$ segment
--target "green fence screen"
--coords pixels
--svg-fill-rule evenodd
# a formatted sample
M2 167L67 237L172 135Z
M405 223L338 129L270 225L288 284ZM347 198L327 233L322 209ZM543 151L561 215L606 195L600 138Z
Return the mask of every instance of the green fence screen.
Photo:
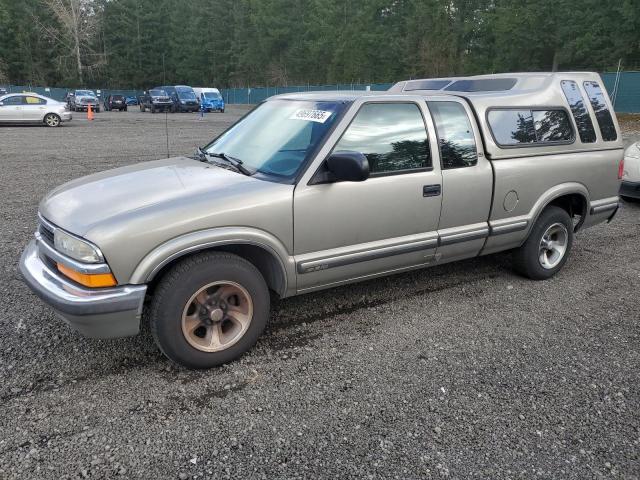
M256 104L271 96L280 94L313 91L360 90L366 90L368 86L372 91L384 91L391 87L392 83L366 84L305 85L301 86L269 87L230 88L220 90L227 104ZM615 89L616 73L612 72L601 73L602 78L612 100L616 111L627 113L640 113L640 72L628 71L620 74L618 81L617 89ZM19 92L30 91L54 98L61 101L68 90L63 88L54 88L10 85L5 87L9 92ZM121 94L127 96L139 96L143 91L134 89L122 90L100 89L100 96L103 98L110 94Z

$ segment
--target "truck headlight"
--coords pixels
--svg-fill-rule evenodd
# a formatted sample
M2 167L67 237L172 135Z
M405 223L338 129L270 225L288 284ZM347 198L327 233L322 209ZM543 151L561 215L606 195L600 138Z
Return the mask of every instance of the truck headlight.
M58 228L54 233L54 246L59 252L81 262L90 263L101 263L105 261L100 251L95 247L89 243L67 233Z

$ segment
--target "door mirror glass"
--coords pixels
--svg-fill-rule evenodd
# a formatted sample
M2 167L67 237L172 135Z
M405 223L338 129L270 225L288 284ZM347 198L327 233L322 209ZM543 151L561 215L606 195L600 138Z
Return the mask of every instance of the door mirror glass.
M360 182L369 178L369 163L365 155L359 152L351 151L335 151L326 159L327 168L333 175L336 181Z

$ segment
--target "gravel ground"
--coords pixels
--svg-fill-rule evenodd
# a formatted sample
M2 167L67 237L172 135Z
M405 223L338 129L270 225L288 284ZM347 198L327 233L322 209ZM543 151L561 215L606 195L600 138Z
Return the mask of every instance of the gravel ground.
M226 114L210 114L203 120L188 114L162 115L111 112L98 114L93 124L79 117L63 128L1 127L0 208L3 234L0 240L0 378L0 479L130 478L134 479L251 478L627 478L640 478L640 343L638 295L640 284L640 203L625 203L614 222L578 234L570 261L555 279L534 283L512 274L506 254L475 259L281 301L274 306L270 326L254 350L238 362L212 371L196 372L177 368L159 354L147 330L135 338L105 341L85 339L70 330L30 293L15 269L20 253L34 230L38 200L52 187L83 174L166 155L165 127L170 131L170 154L190 153L235 120L245 109L230 107Z

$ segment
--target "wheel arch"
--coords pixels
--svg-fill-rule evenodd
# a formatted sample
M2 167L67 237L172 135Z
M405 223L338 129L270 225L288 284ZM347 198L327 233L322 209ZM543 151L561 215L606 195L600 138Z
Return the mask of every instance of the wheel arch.
M219 251L235 254L252 263L261 273L270 289L282 297L288 296L295 288L295 263L288 254L285 247L276 239L265 232L244 232L240 235L237 230L223 229L223 231L211 232L197 232L173 239L159 246L147 254L134 270L129 283L147 283L152 286L177 262L189 256L207 251Z
M586 187L582 184L573 182L555 186L542 195L534 207L531 219L529 231L537 221L543 211L550 206L557 206L565 210L572 218L576 215L580 215L580 220L574 227L574 232L577 232L582 226L589 212L589 193Z

